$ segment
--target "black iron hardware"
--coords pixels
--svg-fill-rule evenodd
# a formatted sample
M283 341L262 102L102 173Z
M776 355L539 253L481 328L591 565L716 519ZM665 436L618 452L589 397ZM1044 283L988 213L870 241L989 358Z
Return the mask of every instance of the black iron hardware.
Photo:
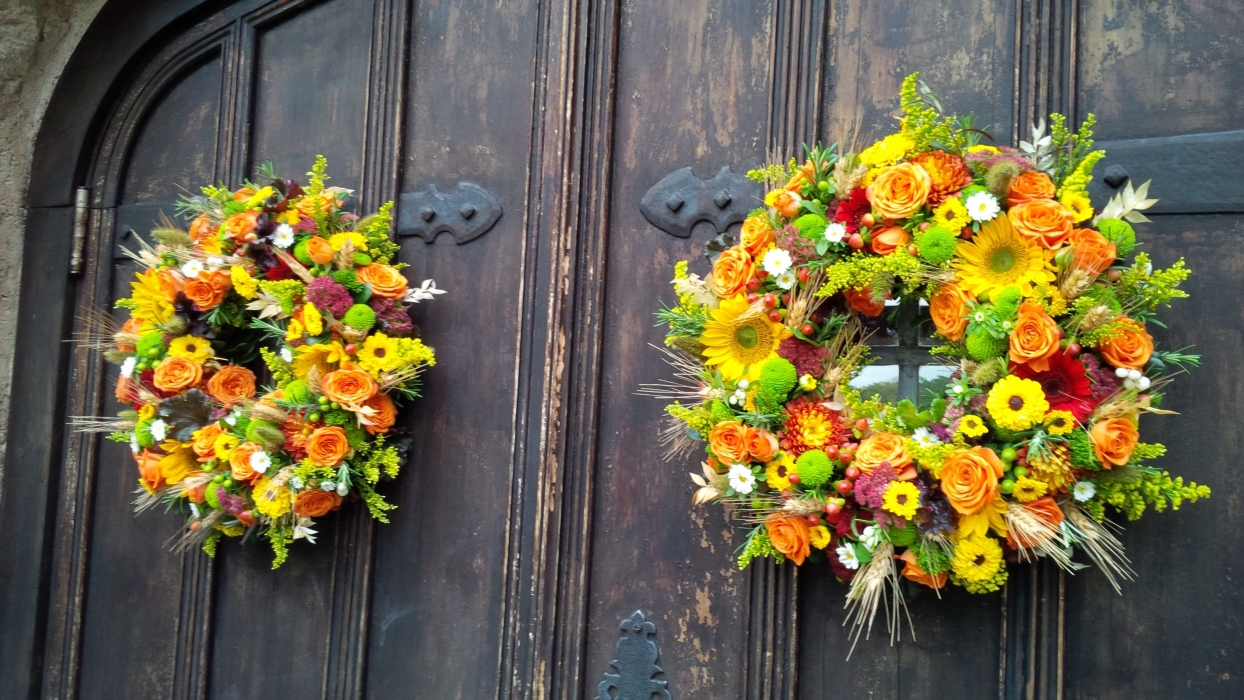
M442 192L433 184L423 191L401 194L397 235L402 236L416 236L424 239L426 243L432 243L440 233L449 233L459 245L478 238L490 230L502 214L501 204L495 197L481 186L468 182L460 182L453 192Z
M1125 169L1118 165L1112 165L1107 168L1103 177L1103 182L1113 189L1119 189L1128 180L1129 176Z
M690 236L692 228L701 221L709 221L719 234L724 232L733 224L742 222L750 211L761 205L761 185L733 172L727 165L721 168L715 176L705 179L696 176L690 167L682 168L667 175L649 189L640 202L640 208L646 219L656 227L674 236L685 238Z
M637 611L620 623L621 637L617 644L611 667L616 673L604 673L604 680L600 683L597 700L670 700L670 694L667 689L667 681L657 679L665 673L656 664L658 652L655 642L656 628L654 624L647 621L642 611Z

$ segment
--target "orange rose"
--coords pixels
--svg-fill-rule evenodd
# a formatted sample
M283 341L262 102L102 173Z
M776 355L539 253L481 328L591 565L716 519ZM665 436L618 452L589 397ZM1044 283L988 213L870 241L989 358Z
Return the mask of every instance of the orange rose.
M1090 229L1075 229L1071 235L1069 240L1075 260L1074 264L1077 269L1087 270L1095 274L1100 274L1106 271L1114 262L1117 257L1117 247L1115 243L1111 242L1098 232Z
M1026 364L1033 370L1039 372L1049 371L1049 359L1060 351L1058 326L1039 303L1025 302L1020 306L1016 325L1009 338L1009 346L1010 358L1013 362Z
M884 301L878 302L873 300L870 288L858 289L846 289L843 293L846 300L850 308L863 314L870 317L877 317L884 311L885 307Z
M335 256L335 252L329 242L325 239L319 236L313 236L307 241L306 251L309 257L316 263L321 265L325 265L331 262Z
M1035 171L1025 171L1013 179L1007 195L1007 207L1013 208L1024 202L1039 200L1053 200L1056 195L1056 188L1050 177L1046 173Z
M253 454L263 451L262 447L252 442L247 441L240 444L231 452L229 460L231 477L236 481L250 483L260 478L263 474L256 473L249 462Z
M127 404L133 402L137 397L137 388L134 382L124 376L119 377L114 391L114 396L118 402Z
M135 352L136 348L135 343L137 337L141 335L142 325L137 319L129 318L125 322L115 336L117 350L122 352L131 353Z
M776 456L779 445L777 437L763 429L748 427L745 433L745 446L752 461L763 462L769 462Z
M936 589L944 588L948 575L946 571L933 576L927 573L918 563L917 555L909 549L903 552L898 558L906 563L902 573L904 577L916 583Z
M719 299L727 299L745 291L748 281L754 276L755 270L752 257L743 246L734 246L722 252L713 266L712 277L713 290Z
M762 251L774 242L774 233L767 220L762 216L753 216L746 219L743 224L740 236L740 243L753 258L759 256Z
M238 403L245 399L253 398L256 392L255 381L255 376L251 370L243 367L232 365L228 365L220 369L208 382L206 388L208 393L222 403L228 406Z
M340 506L342 499L335 491L329 492L317 488L300 492L295 499L294 510L298 515L314 518L323 516Z
M374 409L375 413L368 417L372 424L364 427L370 435L387 432L395 423L397 409L392 399L386 394L378 393L362 405Z
M229 216L225 221L225 231L227 236L234 239L238 244L253 242L258 238L254 233L259 212L251 210Z
M198 216L191 221L189 229L189 236L195 241L200 241L212 238L219 228L206 216Z
M726 465L748 463L749 452L746 441L746 427L736 421L725 421L715 425L709 435L708 440L710 448L719 461Z
M165 268L158 271L157 275L161 292L168 301L172 302L180 292L184 291L185 285L185 280L177 273L173 269Z
M900 480L913 480L916 476L916 471L911 457L906 450L904 437L889 432L877 432L861 441L856 452L854 464L861 472L867 473L877 468L883 462L888 462Z
M911 240L910 234L900 226L893 226L872 234L871 247L873 252L883 256L891 254L900 247L906 247Z
M150 493L165 485L164 479L159 466L161 456L148 450L143 451L134 455L139 471L141 485Z
M801 565L810 553L810 526L806 519L799 517L785 517L773 512L768 516L765 522L770 541L775 549L791 560L797 565Z
M940 286L929 301L929 311L937 332L949 341L957 341L963 338L967 324L966 318L969 298L957 285L952 283Z
M165 358L154 370L153 382L156 388L166 392L179 392L195 386L201 381L203 372L202 366L188 358L179 356L171 356Z
M344 430L337 426L317 428L307 439L306 448L308 457L315 465L330 467L335 466L341 462L351 450Z
M1113 466L1125 466L1129 461L1140 436L1134 422L1124 418L1111 418L1096 422L1089 431L1096 455L1105 468L1109 469Z
M1047 496L1022 506L1032 514L1050 525L1056 529L1060 527L1065 517L1055 500L1051 497ZM1039 546L1051 538L1044 535L1035 535L1031 537L1016 537L1013 529L1007 533L1007 542L1011 549L1031 548Z
M995 453L989 448L977 446L969 449L952 452L945 460L941 473L941 488L947 499L957 512L964 515L973 514L986 505L994 501L998 490L998 480L1005 472L1002 463Z
M230 276L221 270L210 272L202 272L196 278L186 281L184 289L186 296L195 306L200 311L208 311L219 305L224 299L231 286Z
M235 201L244 201L250 198L256 194L256 191L251 187L247 186L243 186L233 192L233 197Z
M1073 225L1072 214L1061 204L1055 201L1042 199L1022 202L1007 211L1009 219L1016 232L1051 250L1059 248L1071 234Z
M1122 326L1119 333L1113 334L1098 347L1103 358L1112 365L1119 368L1142 369L1150 358L1154 350L1153 339L1147 332L1143 324L1130 319L1123 318Z
M927 202L931 189L931 178L923 168L910 163L904 163L884 169L867 189L867 197L881 218L889 220L899 220L915 214Z
M407 291L407 280L399 271L390 266L377 263L372 263L355 269L359 280L371 286L373 294L382 297L393 299L403 299Z
M778 211L778 213L787 218L793 218L798 215L802 199L798 194L787 190L783 190L776 193L771 199L772 203L771 206Z
M792 176L785 185L784 189L797 193L801 190L804 184L814 184L815 165L808 159Z
M192 442L192 449L199 458L199 462L206 462L215 457L214 445L217 438L223 432L217 424L213 423L200 429Z
M321 381L322 390L331 402L347 405L361 405L377 393L378 388L376 383L368 372L361 370L340 369L326 374Z

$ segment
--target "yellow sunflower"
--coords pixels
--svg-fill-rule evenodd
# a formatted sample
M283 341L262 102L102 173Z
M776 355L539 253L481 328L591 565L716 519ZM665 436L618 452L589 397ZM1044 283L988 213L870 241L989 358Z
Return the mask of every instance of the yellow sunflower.
M1044 424L1047 431L1053 435L1064 435L1069 433L1076 428L1077 422L1074 416L1070 411L1062 410L1049 411L1044 420Z
M1050 407L1039 382L1010 375L997 382L989 392L986 402L986 407L995 423L1008 430L1017 431L1025 430L1041 422Z
M957 576L969 583L978 583L992 579L998 573L1003 561L1003 551L997 540L987 537L968 537L955 544L955 554L951 561L951 568Z
M203 338L195 336L182 336L176 338L169 343L168 355L173 356L187 357L200 365L213 357L213 352L209 341Z
M919 491L913 482L905 481L894 481L889 484L883 496L883 508L888 511L900 517L909 519L914 516L919 506Z
M958 231L972 222L966 207L958 196L948 198L934 210L934 224L952 231Z
M766 360L775 355L780 342L792 334L781 323L771 323L759 305L754 310L743 293L731 299L723 300L717 308L710 311L710 318L700 339L704 346L705 365L718 367L725 381L734 382L742 378L754 381L759 378L760 367Z
M777 491L787 491L792 488L788 477L792 474L797 473L795 457L784 453L777 459L766 464L766 482L769 487Z
M135 275L134 280L130 282L132 290L131 300L134 305L131 311L131 316L142 323L143 330L147 330L154 326L163 324L173 317L174 311L173 305L162 290L158 272L154 269Z
M952 262L960 287L974 296L999 291L1008 286L1018 286L1025 297L1031 297L1034 292L1034 285L1053 281L1054 277L1048 268L1046 255L1039 246L1015 232L1007 216L998 216L983 226L980 232L970 241L960 241L956 249L956 255Z
M404 362L398 339L388 337L383 333L377 333L366 338L363 346L357 353L358 363L360 367L378 378L384 372L393 370L401 366Z

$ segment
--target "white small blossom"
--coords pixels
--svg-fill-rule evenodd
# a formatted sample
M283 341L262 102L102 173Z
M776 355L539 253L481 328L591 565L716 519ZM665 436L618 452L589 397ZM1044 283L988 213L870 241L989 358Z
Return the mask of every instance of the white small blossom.
M1124 367L1120 367L1115 370L1116 377L1123 379L1128 378L1129 374L1129 368Z
M955 394L959 394L959 395L963 394L965 390L962 385L956 384L952 388Z
M753 491L756 479L748 467L740 464L730 466L727 477L730 487L735 491L741 494L745 495L749 494Z
M282 347L278 354L282 360L288 363L292 362L293 358L292 351L287 347Z
M792 258L789 252L781 248L774 247L767 251L762 258L761 265L764 270L774 277L779 276L791 269L793 262Z
M403 301L410 303L417 303L421 301L433 299L435 295L447 293L437 288L434 280L428 279L422 282L420 287L409 289Z
M134 454L138 454L141 449L139 445L136 433L131 433L131 437L130 442L131 449Z
M984 322L986 319L986 314L982 311L978 311L972 316L976 322Z
M286 249L295 243L295 234L291 226L285 223L278 225L273 236L272 243L279 248Z
M293 539L306 539L310 544L315 544L315 537L318 532L310 527L315 523L312 519L306 516L298 516L293 532Z
M870 525L864 529L861 535L861 540L867 550L871 552L880 544L884 537L884 531L880 528L874 525Z
M1074 499L1079 502L1085 502L1091 499L1095 496L1096 490L1095 484L1090 481L1079 481L1073 486L1072 493Z
M256 451L251 456L249 460L249 464L254 471L260 474L265 474L271 465L271 457L264 451Z
M212 270L217 270L224 266L225 262L224 258L217 256L209 256L206 261L207 267Z
M191 259L180 266L180 273L188 279L195 279L199 274L205 270L203 262L197 259Z
M230 413L223 419L227 424L231 426L236 426L237 421L237 417L238 417L236 413Z
M921 427L915 430L912 435L912 439L919 445L926 448L940 444L941 440L931 431L927 428Z
M791 269L774 278L774 283L782 289L789 290L795 285L797 278L795 271Z
M742 390L746 390L750 386L750 382L745 378L739 379L736 385L738 389Z
M130 356L125 359L120 368L120 374L127 379L132 378L138 359L136 356Z
M1138 390L1145 391L1149 389L1151 385L1151 381L1147 376L1142 376L1138 381Z
M847 230L844 224L837 222L830 222L827 226L824 232L825 239L831 243L840 243L847 238Z
M349 491L348 486L343 482L339 482L337 486L336 492L338 496L344 497L348 495Z
M989 192L982 191L975 193L967 198L966 205L969 216L973 221L982 222L990 221L1000 213L1000 206L997 199Z
M336 490L336 483L327 480L321 483L321 489L326 492L331 492Z
M847 546L840 546L835 550L839 560L845 568L853 570L858 570L860 566L860 561L857 556L853 547Z
M291 484L295 490L302 490L304 483L301 477L295 476L291 478Z
M150 428L151 435L156 442L163 442L167 436L167 424L161 419L157 419L151 423Z
M189 502L189 506L191 511L194 518L197 519L201 517L199 509L197 505L193 502Z

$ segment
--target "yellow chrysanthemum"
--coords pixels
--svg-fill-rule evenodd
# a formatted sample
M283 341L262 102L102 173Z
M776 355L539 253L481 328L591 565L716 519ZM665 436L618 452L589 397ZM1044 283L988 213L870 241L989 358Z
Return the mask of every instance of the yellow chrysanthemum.
M154 417L157 411L156 406L152 404L145 404L138 410L138 416L139 420L148 420Z
M188 444L184 445L174 442L170 446L167 442L161 447L170 452L157 463L165 481L169 484L176 484L183 480L192 470L196 470L199 466L195 454Z
M216 523L215 528L228 537L236 537L244 534L247 529L244 525L238 524L232 525L227 527L219 523Z
M980 417L972 414L967 414L962 417L958 427L957 432L969 437L979 437L989 431Z
M301 379L305 379L313 368L317 368L322 375L337 369L339 364L349 359L343 347L340 342L334 341L329 343L319 343L301 346L295 349L296 355L292 364L295 375Z
M823 549L829 545L832 540L831 534L826 526L822 525L813 526L809 531L809 539L812 546L818 549Z
M262 476L255 482L252 493L256 509L261 513L271 519L276 519L291 511L292 505L292 497L290 489L284 486L273 488L270 479L266 476Z
M399 348L403 364L410 365L424 364L435 367L436 361L434 350L423 343L421 339L415 338L400 338L399 343Z
M1094 212L1090 199L1085 193L1078 191L1068 190L1063 192L1059 199L1060 203L1070 211L1074 222L1079 223L1087 220L1093 216Z
M953 232L961 229L972 222L965 205L959 197L950 197L934 209L934 223Z
M356 251L364 252L368 251L366 237L359 233L355 232L345 232L334 234L329 238L329 242L334 251L340 251L344 244L347 240L351 241Z
M897 133L888 136L864 149L858 156L860 162L872 168L893 165L903 158L916 144L908 135Z
M288 341L292 341L300 339L306 334L306 331L302 324L296 319L291 319L287 327L285 338Z
M786 491L791 489L791 484L789 480L790 475L797 472L795 458L789 454L783 453L780 457L766 464L766 484L771 488L778 491Z
M1041 422L1050 407L1042 389L1041 384L1033 380L1020 378L1010 374L998 382L991 388L986 401L986 407L995 423L1003 428L1014 431L1026 430Z
M987 153L993 155L1000 153L1000 151L997 147L981 144L968 147L967 152L972 154L981 153Z
M257 297L258 281L244 268L240 266L232 266L230 269L230 277L233 288L242 297L249 300Z
M1068 445L1056 443L1049 446L1042 454L1030 453L1028 457L1028 467L1032 476L1046 483L1053 491L1061 491L1074 482L1074 468L1070 460L1070 451Z
M173 317L174 309L171 300L167 298L162 288L157 271L153 269L136 275L130 283L132 291L131 299L135 306L131 310L131 316L142 323L142 329L146 330L154 326L163 324Z
M312 336L319 336L324 332L323 321L323 317L319 310L311 303L307 302L303 309L303 323L308 333Z
M1062 410L1053 410L1048 413L1043 421L1047 432L1053 435L1064 435L1070 433L1076 428L1077 422L1074 416L1070 411Z
M913 482L906 481L894 481L889 484L883 496L883 508L899 517L910 519L915 515L919 505L919 491Z
M1007 503L1001 496L997 496L993 502L968 515L961 515L958 520L957 531L958 537L967 538L985 537L991 529L1000 536L1006 537L1007 527L1004 516L1007 510Z
M1048 268L1046 255L1039 246L1014 231L1008 216L999 216L984 225L979 233L970 241L960 241L956 248L956 255L952 261L960 287L973 296L999 291L1008 286L1018 286L1025 297L1032 297L1035 284L1049 283L1055 278Z
M203 338L195 336L180 336L170 342L168 352L169 356L179 356L191 359L197 363L201 364L212 358L214 354L209 341Z
M229 433L222 433L216 439L214 443L214 454L218 460L228 460L232 452L240 443L240 439L236 436Z
M720 370L725 381L733 382L745 377L751 381L758 379L761 365L776 354L776 350L781 341L792 333L781 323L771 323L758 304L755 309L748 303L745 295L739 294L732 299L722 300L718 308L710 311L710 318L700 339L704 346L705 364Z
M248 208L257 208L262 206L265 200L273 195L275 191L273 187L266 186L261 188L253 194L244 202L244 206Z
M394 370L403 365L404 361L398 339L390 338L383 333L377 333L368 337L357 353L358 363L360 367L378 378L385 372Z
M1003 561L1003 551L997 540L987 537L969 537L958 542L955 546L955 554L951 561L951 568L958 577L969 583L975 583L990 580L998 573Z
M1048 486L1045 482L1025 476L1021 477L1017 480L1012 494L1015 499L1021 502L1026 503L1035 501L1043 496L1047 493Z

